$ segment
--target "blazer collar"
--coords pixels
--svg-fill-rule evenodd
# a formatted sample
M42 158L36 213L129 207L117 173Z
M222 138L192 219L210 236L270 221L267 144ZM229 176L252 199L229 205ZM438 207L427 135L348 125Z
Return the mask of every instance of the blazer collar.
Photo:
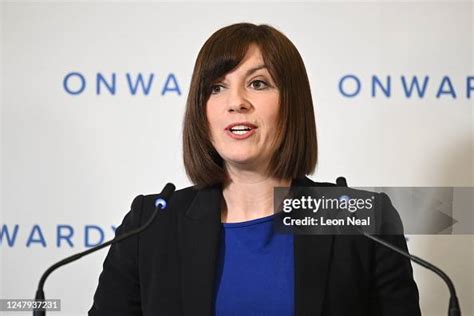
M212 216L214 217L219 216L220 220L220 215L222 192L222 184L217 184L212 186L210 186L197 191L198 192L185 213L185 215L191 219L196 220L201 220Z
M193 201L185 213L181 224L179 238L182 274L181 278L183 311L184 315L213 315L215 286L221 227L221 218L220 214L222 194L222 186L218 184L198 191ZM333 241L333 236L314 236L294 235L295 295L295 315L322 315L322 308L327 281L327 277ZM308 178L304 177L299 179L293 179L290 190L297 196L300 187L319 185Z

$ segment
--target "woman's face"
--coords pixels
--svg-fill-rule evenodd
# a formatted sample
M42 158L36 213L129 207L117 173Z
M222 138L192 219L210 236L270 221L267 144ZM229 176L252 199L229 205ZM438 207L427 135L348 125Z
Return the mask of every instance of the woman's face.
M251 170L264 170L273 154L272 144L274 140L280 104L279 91L264 63L260 50L257 45L251 44L244 58L237 68L227 74L219 81L213 84L212 91L206 106L206 114L210 129L212 144L225 162L226 167Z

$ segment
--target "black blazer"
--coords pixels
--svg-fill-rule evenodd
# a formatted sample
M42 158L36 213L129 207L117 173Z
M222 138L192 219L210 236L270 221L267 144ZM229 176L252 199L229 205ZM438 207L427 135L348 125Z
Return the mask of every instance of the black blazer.
M166 211L160 212L151 226L141 234L112 245L105 260L89 315L115 316L126 315L213 315L214 287L221 227L220 206L222 196L220 185L199 190L192 186L175 192ZM412 268L409 260L390 250L382 247L363 236L334 235L294 235L295 284L295 315L359 316L410 316L420 315L417 288L412 276ZM130 210L115 233L119 235L143 225L153 212L156 195L139 195L134 200ZM332 184L314 182L306 178L293 180L292 187L305 186L327 186ZM406 243L403 235L387 235L383 238L406 250ZM388 199L389 208L396 212Z

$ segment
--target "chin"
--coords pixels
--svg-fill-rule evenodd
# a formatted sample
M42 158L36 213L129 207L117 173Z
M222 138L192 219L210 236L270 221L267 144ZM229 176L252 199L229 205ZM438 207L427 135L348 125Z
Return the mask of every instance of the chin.
M222 156L226 162L233 164L239 164L250 163L254 161L255 161L255 155L251 155L244 153L235 153L231 154Z
M236 157L230 157L227 159L225 160L229 163L234 164L249 164L255 161L256 160L251 157L240 156Z

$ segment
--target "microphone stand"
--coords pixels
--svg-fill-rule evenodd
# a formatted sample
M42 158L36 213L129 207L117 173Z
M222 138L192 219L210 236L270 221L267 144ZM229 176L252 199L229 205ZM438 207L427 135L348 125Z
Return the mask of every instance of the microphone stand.
M455 288L453 283L449 276L439 268L425 260L411 254L387 242L382 239L375 236L369 234L364 231L357 226L353 226L354 229L361 234L377 243L382 245L392 250L416 263L433 272L443 279L448 287L450 294L449 304L448 311L448 316L461 316L461 312ZM347 187L347 183L345 177L338 177L336 181L337 186L343 187Z
M140 233L146 229L154 220L159 210L164 210L167 206L169 199L175 190L175 186L171 183L167 183L155 202L155 208L153 214L143 226L122 235L116 237L102 244L82 252L67 257L54 264L45 271L41 277L38 286L35 297L35 302L45 301L45 297L43 289L46 279L53 271L62 266L79 259L84 256L99 250L112 244L119 242L132 236ZM44 308L39 308L33 310L33 316L45 316L46 312Z
M370 239L394 251L418 264L422 266L427 269L431 270L443 279L448 287L450 293L450 297L448 311L448 316L461 316L460 308L454 285L452 281L446 273L439 268L423 259L416 256L412 255L397 247L385 241L380 238L373 236L359 229L357 229L361 234Z

